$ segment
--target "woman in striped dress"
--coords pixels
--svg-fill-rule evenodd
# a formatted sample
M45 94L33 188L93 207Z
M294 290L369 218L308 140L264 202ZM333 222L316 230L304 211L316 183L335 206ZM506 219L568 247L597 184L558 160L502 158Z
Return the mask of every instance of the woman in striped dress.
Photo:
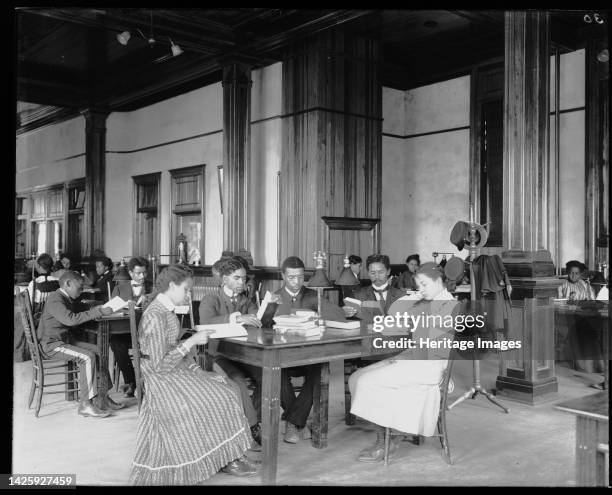
M136 450L129 481L136 485L182 485L195 484L209 478L220 470L238 476L253 476L257 471L245 455L251 443L251 433L244 414L238 390L220 375L202 370L188 354L192 346L206 344L208 334L199 332L183 341L179 341L180 326L173 307L184 303L192 282L192 271L186 266L174 265L166 268L159 276L157 282L159 293L144 312L139 328L140 351L143 357L141 364L145 389L137 434Z

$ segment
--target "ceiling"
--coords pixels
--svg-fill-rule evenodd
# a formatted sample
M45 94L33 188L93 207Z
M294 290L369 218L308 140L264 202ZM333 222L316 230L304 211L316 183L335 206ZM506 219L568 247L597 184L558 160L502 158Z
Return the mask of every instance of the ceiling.
M54 8L47 7L15 8L16 73L17 133L23 132L76 115L82 108L97 107L117 111L130 111L221 80L221 67L229 60L239 60L257 68L281 60L283 47L308 35L338 26L356 34L381 40L382 49L381 84L399 89L407 89L467 73L474 64L503 60L504 38L504 12L500 10L478 11L441 10L359 10L239 8L231 9ZM551 15L551 43L563 50L573 50L583 46L587 37L606 37L608 12L598 11L606 23L584 23L584 11L554 11ZM132 33L126 46L118 42L117 35L125 31ZM178 44L184 53L171 56L171 43Z

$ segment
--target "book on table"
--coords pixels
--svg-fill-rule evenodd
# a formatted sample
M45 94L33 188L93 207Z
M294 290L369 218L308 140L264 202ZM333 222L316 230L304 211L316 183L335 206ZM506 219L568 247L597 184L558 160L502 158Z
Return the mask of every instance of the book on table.
M291 314L289 315L278 315L274 316L274 320L277 325L295 325L308 322L313 320L312 316L308 315L303 315Z
M113 312L116 312L128 306L128 301L123 300L120 296L116 296L103 305L103 307L107 307L112 309Z
M248 336L248 333L242 325L238 324L224 323L226 324L215 324L195 325L195 331L207 331L211 332L209 336L210 339L214 339L236 337Z
M325 320L325 325L326 327L342 329L361 329L361 322L358 320L350 320L341 322L339 321Z

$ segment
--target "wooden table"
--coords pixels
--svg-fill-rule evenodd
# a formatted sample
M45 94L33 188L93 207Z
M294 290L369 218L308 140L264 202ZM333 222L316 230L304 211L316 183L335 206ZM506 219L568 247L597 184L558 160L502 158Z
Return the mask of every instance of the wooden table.
M264 484L275 484L276 480L280 411L281 368L285 368L304 365L318 365L314 394L312 436L313 445L317 448L327 447L328 409L329 361L359 357L370 353L371 333L364 328L355 332L348 332L341 330L327 329L322 336L312 337L303 337L277 334L272 329L260 329L247 327L248 337L229 338L220 340L210 339L207 354L222 356L232 360L262 367L262 445L263 453L262 476ZM212 360L208 358L205 363L209 370L212 366Z
M604 364L604 380L601 384L604 390L607 390L609 385L609 340L610 336L609 317L609 305L608 301L577 301L573 304L569 304L565 301L555 300L554 306L555 308L555 319L560 317L568 319L589 317L599 319L602 325L598 325L594 328L599 332Z
M94 333L96 337L96 344L100 350L100 372L98 375L98 395L100 403L100 407L104 410L107 406L107 394L111 384L108 383L108 374L103 370L108 370L109 364L109 340L111 334L130 334L129 317L127 311L114 313L108 316L102 316L94 320L96 324L95 329L85 329L89 333Z
M576 414L576 473L578 486L609 486L609 448L608 437L609 411L608 406L609 398L607 390L584 397L563 402L556 405L558 409Z

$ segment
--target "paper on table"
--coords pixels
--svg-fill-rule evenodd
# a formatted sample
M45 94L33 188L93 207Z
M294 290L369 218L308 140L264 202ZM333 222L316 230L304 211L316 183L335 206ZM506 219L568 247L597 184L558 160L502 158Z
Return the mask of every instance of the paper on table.
M103 307L109 307L115 312L119 310L128 306L128 301L123 300L120 296L116 296L113 298L105 304L104 303Z
M214 332L208 336L210 338L218 338L237 337L248 336L248 333L243 326L239 324L234 324L229 323L225 324L216 324L196 325L195 327L196 331L211 330Z
M175 306L174 311L177 314L188 314L189 312L189 306L187 305L182 305L178 306Z

